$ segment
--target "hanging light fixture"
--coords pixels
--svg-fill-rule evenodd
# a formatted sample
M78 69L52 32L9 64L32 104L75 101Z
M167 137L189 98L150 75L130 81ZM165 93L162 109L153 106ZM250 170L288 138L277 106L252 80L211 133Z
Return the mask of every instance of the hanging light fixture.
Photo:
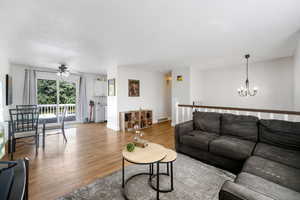
M63 77L67 77L71 74L70 73L67 66L65 64L61 64L58 68L57 76Z
M245 89L243 86L237 89L238 93L241 97L251 96L255 96L257 94L258 90L258 88L256 87L253 88L253 90L250 89L248 76L248 60L250 56L249 54L246 54L245 57L247 61L246 68L246 74Z

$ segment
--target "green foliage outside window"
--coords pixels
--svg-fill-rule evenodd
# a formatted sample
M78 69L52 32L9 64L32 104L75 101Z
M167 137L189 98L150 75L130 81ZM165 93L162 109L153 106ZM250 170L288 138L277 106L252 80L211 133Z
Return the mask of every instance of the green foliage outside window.
M37 84L37 92L38 104L57 104L57 82L56 80L52 80L38 79ZM59 104L75 104L76 102L76 87L75 83L71 83L64 81L59 81Z
M64 81L60 81L59 83L60 87L59 92L60 90L59 99L59 103L62 104L76 104L76 87L75 83L71 83Z
M38 104L57 104L57 93L56 80L50 80L38 79L37 84L37 92Z

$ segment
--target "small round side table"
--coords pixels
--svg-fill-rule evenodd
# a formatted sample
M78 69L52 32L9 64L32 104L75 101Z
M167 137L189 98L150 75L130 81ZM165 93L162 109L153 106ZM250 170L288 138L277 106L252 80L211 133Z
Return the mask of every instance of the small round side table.
M167 154L165 158L159 162L167 165L167 172L161 172L157 171L155 175L154 172L154 165L155 163L150 164L150 174L153 174L150 176L149 183L149 184L153 189L162 193L166 193L171 192L174 190L173 175L173 163L177 158L177 153L174 151L170 149L166 149ZM153 185L152 180L155 176L160 177L156 175L161 175L170 176L170 185L171 183L170 189L166 189L164 190L160 189Z
M123 159L122 160L122 187L123 191L122 193L125 199L129 200L126 190L126 186L129 181L135 177L142 175L149 175L149 180L150 180L153 173L153 164L156 163L157 165L157 170L159 173L160 161L162 160L166 157L167 153L167 149L161 145L153 143L149 143L147 147L143 148L139 147L135 147L134 151L132 152L128 152L125 148L122 152ZM128 162L139 165L149 165L149 172L139 173L132 176L125 180L125 168L124 164L125 160ZM159 195L160 191L156 189L156 199L159 200ZM160 188L159 184L159 177L158 175L156 184L156 188Z

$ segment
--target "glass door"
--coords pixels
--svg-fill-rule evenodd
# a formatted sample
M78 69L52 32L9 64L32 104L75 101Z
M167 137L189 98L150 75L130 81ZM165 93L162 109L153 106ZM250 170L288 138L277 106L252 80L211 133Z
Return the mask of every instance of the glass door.
M41 114L41 118L47 120L47 123L55 123L60 122L65 107L67 110L65 121L76 121L76 109L78 100L78 82L70 80L47 79L37 78L37 101L40 108Z

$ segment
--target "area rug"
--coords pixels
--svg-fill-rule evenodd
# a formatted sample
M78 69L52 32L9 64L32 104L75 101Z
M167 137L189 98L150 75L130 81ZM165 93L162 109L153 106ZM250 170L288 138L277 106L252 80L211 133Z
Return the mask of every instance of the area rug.
M160 193L160 200L173 200L177 199L182 200L218 200L218 193L223 183L227 180L234 180L235 175L226 171L208 165L184 155L179 154L177 159L174 163L174 191L169 193ZM118 171L108 176L99 179L94 182L60 198L57 200L123 200L121 188L122 172ZM156 192L148 185L148 176L146 175L136 177L128 182L127 189L128 197L133 200L149 200L156 199ZM142 172L148 172L149 166L133 165L125 168L126 178L134 174ZM162 189L167 189L170 185L170 177L166 176L161 176L160 183ZM166 166L162 164L161 171L166 170Z

